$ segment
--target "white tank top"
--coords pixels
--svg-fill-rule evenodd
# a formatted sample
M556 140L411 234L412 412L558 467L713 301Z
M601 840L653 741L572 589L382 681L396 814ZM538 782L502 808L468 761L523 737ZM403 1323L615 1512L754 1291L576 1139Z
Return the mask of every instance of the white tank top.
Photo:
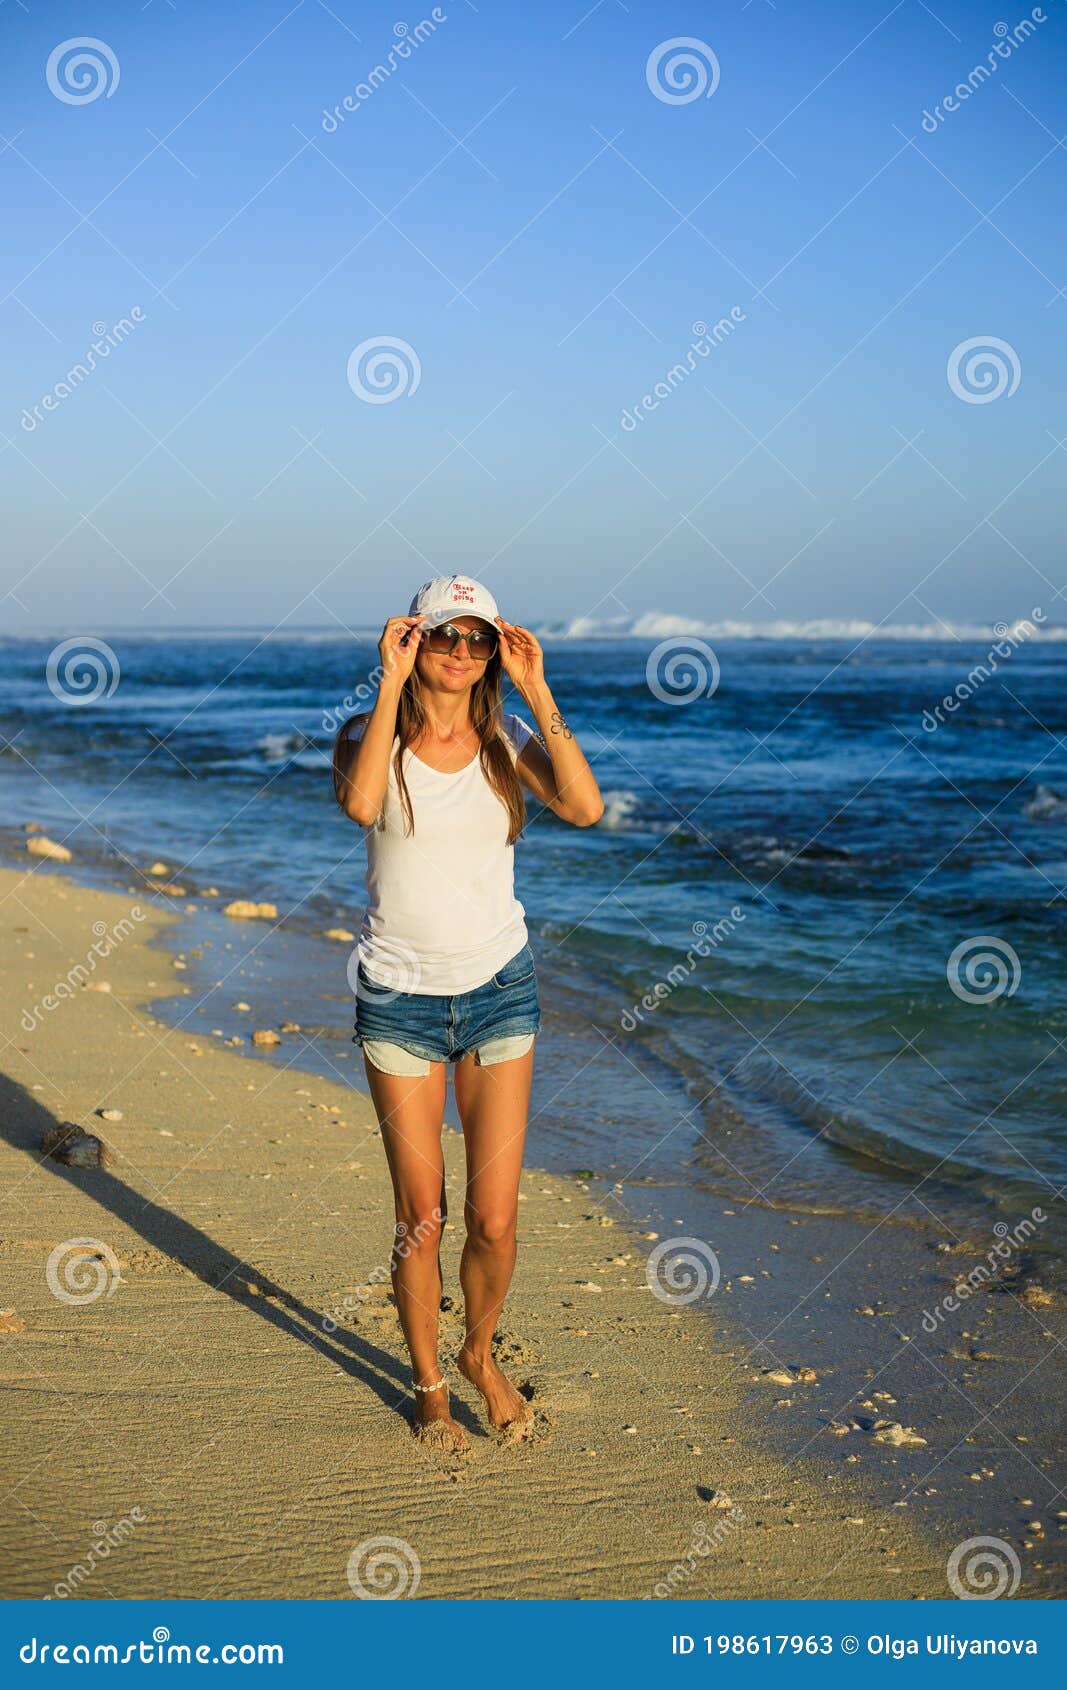
M414 819L414 833L408 835L391 754L387 788L378 822L363 829L367 852L367 904L358 945L359 960L371 980L389 990L439 996L466 993L486 983L528 940L523 908L514 895L513 847L507 844L509 814L485 778L479 757L457 773L442 773L422 762L408 748L402 761ZM520 717L505 714L501 725L514 762L535 734ZM359 739L364 724L353 723L345 738Z

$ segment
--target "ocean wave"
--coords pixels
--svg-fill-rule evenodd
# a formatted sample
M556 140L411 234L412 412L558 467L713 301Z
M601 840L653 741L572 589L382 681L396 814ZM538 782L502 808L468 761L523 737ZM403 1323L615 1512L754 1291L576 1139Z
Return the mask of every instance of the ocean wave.
M800 621L780 620L772 622L708 621L686 615L663 612L648 612L632 617L595 618L583 616L564 622L544 623L534 629L540 638L550 640L698 638L712 640L757 640L778 641L865 640L871 638L893 641L991 643L1004 636L1004 625L969 623L879 624L865 620L825 618ZM1027 638L1045 641L1067 641L1067 625L1039 628Z
M1032 797L1023 806L1023 812L1027 817L1037 820L1067 820L1067 799L1049 785L1038 784Z
M268 732L259 739L256 747L266 762L285 761L297 754L313 749L313 742L300 730L292 731Z
M604 814L599 825L606 831L626 831L636 825L634 819L638 803L637 794L627 789L606 790L602 795L605 807Z
M531 621L530 626L542 640L656 640L679 637L728 640L815 642L825 640L879 640L928 643L975 642L990 644L1004 636L1005 627L1017 630L1023 627L1023 618L1012 624L965 623L943 620L932 623L877 623L865 619L831 617L761 622L728 619L711 621L682 613L649 611L635 615L603 618L581 615L568 619ZM166 642L183 639L205 642L254 641L257 646L269 643L327 645L377 642L381 633L381 622L364 626L307 628L271 627L248 625L112 630L115 637L122 635L132 643ZM0 649L15 649L78 631L44 626L23 634L0 633ZM1027 642L1067 642L1067 624L1041 626L1026 635Z
M770 863L805 864L815 863L821 867L853 862L853 853L846 848L824 845L815 840L794 848L774 842L765 850L764 860Z

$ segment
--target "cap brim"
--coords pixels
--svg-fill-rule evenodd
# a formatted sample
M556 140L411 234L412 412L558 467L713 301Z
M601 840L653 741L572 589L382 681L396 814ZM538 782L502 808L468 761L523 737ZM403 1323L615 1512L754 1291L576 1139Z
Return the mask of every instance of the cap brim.
M457 621L464 617L471 616L484 623L487 628L496 631L494 623L480 612L467 607L442 609L427 613L425 626L434 626Z

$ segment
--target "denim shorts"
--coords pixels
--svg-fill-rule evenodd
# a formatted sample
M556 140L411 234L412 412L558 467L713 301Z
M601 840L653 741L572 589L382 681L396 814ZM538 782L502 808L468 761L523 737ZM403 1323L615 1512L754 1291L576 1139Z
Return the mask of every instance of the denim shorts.
M471 991L451 996L393 992L378 985L358 966L354 1043L389 1044L427 1062L453 1062L496 1041L535 1035L541 1028L534 957L527 944L484 984Z

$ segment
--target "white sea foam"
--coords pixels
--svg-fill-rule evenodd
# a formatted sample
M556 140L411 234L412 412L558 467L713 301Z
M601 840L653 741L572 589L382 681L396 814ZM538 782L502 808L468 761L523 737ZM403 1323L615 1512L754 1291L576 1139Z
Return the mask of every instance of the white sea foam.
M868 640L987 643L1004 635L1005 623L877 623L857 618L822 618L760 622L732 620L710 621L680 613L651 611L634 616L600 618L582 615L566 621L531 621L529 625L542 641L631 639L649 641L685 636L710 640L820 641L825 640L857 641ZM375 644L381 635L381 623L347 628L268 628L249 626L168 629L128 628L111 631L134 642L190 640L207 641L250 640L256 643L345 644L355 640ZM0 634L0 647L12 647L73 631L54 628L31 629L20 635ZM1067 624L1041 625L1028 637L1028 642L1067 642ZM1021 627L1023 618L1007 627Z
M1067 819L1067 799L1049 785L1038 784L1031 799L1023 805L1023 813L1032 819L1045 820L1058 820Z
M287 732L267 732L257 743L257 748L267 762L282 761L308 749L311 744L306 735L298 730Z
M1002 635L1006 624L955 623L887 623L883 625L860 619L777 620L772 622L710 621L670 612L647 612L633 617L594 618L585 616L566 622L546 623L534 629L540 638L550 640L700 638L710 640L763 640L776 641L867 640L987 642ZM1055 641L1067 640L1067 626L1039 627L1030 638Z
M605 807L604 814L599 825L607 831L624 831L631 825L638 801L636 795L631 791L626 789L606 790L602 795Z

